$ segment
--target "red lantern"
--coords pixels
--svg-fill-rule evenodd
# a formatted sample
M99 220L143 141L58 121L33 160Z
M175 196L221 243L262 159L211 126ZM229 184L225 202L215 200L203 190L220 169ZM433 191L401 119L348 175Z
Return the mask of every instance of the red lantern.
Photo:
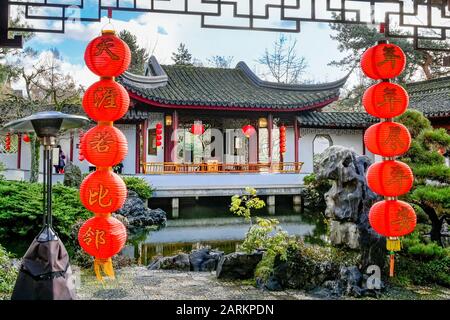
M361 59L361 67L366 76L375 80L384 79L390 79L396 77L402 73L406 64L406 58L404 53L401 48L393 44L382 43L372 47L365 51Z
M126 242L127 234L126 228L118 219L111 217L93 217L86 221L81 227L78 234L78 240L81 247L90 255L100 259L107 259L120 252Z
M131 59L131 53L129 48L126 43L116 36L113 31L104 31L101 36L97 37L89 43L86 49L84 58L87 66L94 73L99 76L108 77L116 77L122 74L129 66Z
M124 159L128 151L128 147L126 138L120 130L112 126L104 125L99 125L89 130L83 137L82 142L82 153L86 160L97 166L104 167L108 167L116 165Z
M205 131L205 125L196 123L191 126L190 132L195 135L202 135Z
M97 214L111 213L121 208L126 200L127 192L126 186L122 179L116 174L109 170L97 170L86 177L83 181L80 187L80 197L83 204L87 209Z
M285 153L286 151L286 128L285 126L281 126L279 130L280 130L280 138L279 136L280 142L280 151L281 153Z
M116 121L123 117L127 111L130 103L130 99L128 94L124 87L111 79L102 79L88 88L84 95L82 103L84 109L88 116L97 121Z
M31 142L30 141L30 138L28 134L24 134L23 137L23 141L27 143Z
M400 115L404 113L409 103L409 98L405 89L399 85L388 82L381 82L368 88L364 93L362 102L367 112L372 115L379 118L392 118Z
M162 129L156 129L156 133L157 135L161 135L162 133Z
M157 123L156 125L156 129L157 129L161 130L163 126L162 125L161 123Z
M250 138L250 136L251 136L256 133L256 132L255 128L251 125L244 125L246 126L242 127L242 131L244 135L248 138Z
M157 140L156 142L156 146L158 146L158 147L162 145L162 144L161 140Z
M373 229L378 233L386 237L398 237L406 235L414 231L416 224L416 216L413 208L408 203L397 200L386 200L375 203L370 210L369 215L369 222Z
M5 150L9 152L11 147L11 135L9 132L6 134L5 141Z
M398 156L406 153L410 146L411 138L409 131L404 125L393 122L382 122L373 125L366 130L364 137L364 142L370 152L386 157Z
M388 197L394 197L402 195L410 191L414 181L412 170L403 162L391 160L388 160L372 164L369 168L366 175L369 188L374 192L380 195Z

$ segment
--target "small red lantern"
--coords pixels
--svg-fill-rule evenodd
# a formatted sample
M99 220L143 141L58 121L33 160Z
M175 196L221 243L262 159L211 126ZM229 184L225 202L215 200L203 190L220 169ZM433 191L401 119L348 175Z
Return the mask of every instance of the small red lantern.
M158 146L158 147L162 145L162 144L161 140L157 140L156 142L156 146Z
M246 125L242 127L242 131L244 135L248 138L250 138L253 134L257 133L256 132L255 128L251 125Z
M388 160L375 163L369 167L366 175L369 188L374 192L380 195L388 197L396 197L405 194L411 190L414 180L413 174L409 166L402 162L393 160Z
M80 187L80 197L84 206L95 214L100 214L111 213L121 208L126 200L127 192L126 186L122 179L116 174L110 170L97 170L86 177L83 181Z
M398 200L384 200L374 204L370 210L369 215L369 220L370 224L376 232L386 237L400 237L413 232L416 225L416 216L413 208L408 203Z
M129 48L126 43L116 36L114 31L103 31L101 36L97 37L89 43L86 49L84 58L87 66L94 73L99 76L108 77L116 77L122 74L126 70L127 70L131 60L131 53Z
M373 125L366 130L364 137L364 142L370 152L386 157L398 156L406 153L410 146L411 138L409 131L404 125L393 122L382 122Z
M373 116L380 118L392 118L400 115L404 113L409 103L409 98L405 89L399 85L388 82L381 82L368 88L364 93L362 101L366 111Z
M128 93L123 86L111 79L102 79L88 88L84 95L82 103L84 109L88 116L96 121L114 121L118 120L124 116L129 108L130 100Z
M118 219L111 217L92 217L83 224L78 233L78 240L81 247L90 255L100 259L107 259L120 252L126 242L127 234L126 228Z
M5 149L8 153L10 151L11 147L11 133L8 132L6 135L5 140Z
M362 56L361 61L361 67L366 76L375 80L386 79L390 79L396 77L402 73L406 64L406 57L402 49L396 45L392 44L382 43L367 49Z
M99 125L87 131L82 140L82 153L87 161L97 166L106 167L117 165L119 163L124 159L128 151L128 147L126 138L120 130L112 126L104 125Z
M22 139L23 139L24 142L29 143L30 142L30 138L28 134L24 134Z
M191 126L190 132L195 135L202 135L205 131L205 126L202 124L196 123Z

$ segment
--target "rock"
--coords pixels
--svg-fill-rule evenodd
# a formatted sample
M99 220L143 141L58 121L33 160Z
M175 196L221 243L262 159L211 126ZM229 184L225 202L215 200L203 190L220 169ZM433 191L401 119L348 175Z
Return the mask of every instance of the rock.
M264 284L264 288L270 291L282 291L283 289L283 288L279 282L274 276L270 276L266 282Z
M253 277L257 264L261 261L263 254L260 250L251 254L247 254L242 252L237 252L222 256L219 261L217 266L216 273L217 278L226 279L248 279Z
M318 160L317 173L317 179L328 179L332 180L332 186L329 191L325 193L325 199L327 206L324 214L331 219L331 228L330 240L332 244L345 247L352 249L360 249L362 253L360 267L364 269L373 264L377 265L382 269L385 263L385 239L376 233L371 227L368 220L368 215L371 205L380 198L368 188L365 176L367 170L372 161L367 157L358 155L352 150L348 148L340 146L333 146L326 149L320 156Z
M215 271L218 263L220 259L224 253L220 251L211 250L210 248L204 248L192 251L190 255L189 254L189 259L191 267L191 271Z
M333 244L338 245L345 245L351 249L355 249L359 248L360 244L359 239L359 230L356 224L351 222L341 222L336 220L332 220L330 226L330 240Z
M166 213L161 209L150 209L146 207L144 202L137 194L137 193L129 189L127 198L123 207L115 213L123 216L127 218L129 225L129 229L138 228L142 228L152 226L160 226L166 224Z
M157 259L151 263L148 267L149 270L173 270L186 271L190 271L189 255L185 253L180 253L180 254L173 256L155 258Z
M66 186L72 187L79 188L81 184L83 178L82 177L81 169L77 166L72 163L73 162L68 162L68 163L64 168L64 175L63 184Z
M322 285L326 280L335 280L339 272L339 266L332 262L315 259L313 257L305 255L301 250L289 250L287 261L282 261L278 255L274 260L273 281L277 281L281 287L286 288L294 289L311 290Z

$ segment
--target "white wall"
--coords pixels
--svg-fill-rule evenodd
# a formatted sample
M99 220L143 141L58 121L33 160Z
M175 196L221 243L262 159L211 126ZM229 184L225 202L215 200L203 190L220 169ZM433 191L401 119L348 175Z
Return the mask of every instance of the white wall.
M136 157L136 125L132 124L118 124L116 128L120 129L125 136L127 140L128 144L128 152L125 158L122 163L124 164L123 171L124 174L136 174L136 161L135 163Z
M286 129L286 151L284 154L284 162L294 162L295 160L295 150L294 141L295 137L294 132L294 128L290 127L289 127L287 128Z
M363 130L330 129L302 128L300 128L299 153L299 161L304 163L302 169L302 173L313 173L313 141L317 134L325 134L329 135L334 145L339 145L347 147L353 150L357 153L361 155L363 154Z

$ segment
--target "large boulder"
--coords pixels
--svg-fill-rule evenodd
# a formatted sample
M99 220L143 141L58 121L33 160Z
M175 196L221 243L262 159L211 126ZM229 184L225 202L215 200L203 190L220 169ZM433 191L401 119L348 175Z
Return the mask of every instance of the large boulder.
M222 257L224 253L220 251L212 250L209 248L203 248L198 250L194 250L189 254L189 258L191 269L191 271L215 271L219 262L220 258Z
M121 215L127 218L130 229L137 228L142 228L152 226L163 226L166 222L166 213L161 209L151 209L146 206L143 200L139 197L137 193L129 189L128 195L123 207L115 213Z
M186 271L190 271L190 266L189 255L185 253L181 253L174 256L160 257L155 259L148 267L149 270L171 270Z
M237 252L222 256L219 262L216 270L216 274L217 278L226 279L248 279L254 277L254 272L258 263L262 260L263 252L257 250L255 253L249 254L241 252Z
M354 249L360 249L362 253L360 269L362 270L373 264L377 265L382 269L385 263L385 239L376 233L371 227L368 220L368 215L371 205L380 198L368 188L365 176L367 170L372 161L366 156L360 156L351 149L341 146L332 146L325 150L318 159L317 174L317 179L328 179L332 181L332 186L325 196L326 206L325 215L331 220L330 229L330 240L333 245Z
M317 259L311 255L307 255L303 250L298 250L290 249L288 252L288 257L286 261L281 260L280 256L275 257L273 274L269 279L270 287L277 287L306 290L311 290L322 285L326 280L335 280L338 273L339 275L339 266L333 262L326 259Z

